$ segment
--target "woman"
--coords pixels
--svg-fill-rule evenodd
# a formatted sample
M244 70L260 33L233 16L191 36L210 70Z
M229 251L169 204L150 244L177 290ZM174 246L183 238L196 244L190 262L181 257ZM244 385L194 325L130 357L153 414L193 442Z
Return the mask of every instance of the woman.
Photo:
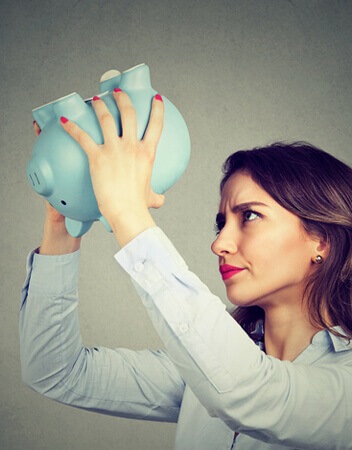
M63 218L48 205L43 242L38 252L29 255L28 276L23 290L20 320L21 354L23 380L35 390L58 401L89 410L125 417L178 422L175 449L190 450L203 449L352 449L352 355L350 341L352 334L351 283L352 169L328 154L306 144L280 145L233 154L225 163L217 225L218 235L211 248L219 259L220 270L230 301L237 306L233 319L225 310L224 306L188 268L164 233L157 227L147 208L163 206L164 197L151 191L150 182L155 152L163 125L163 101L159 94L154 99L149 125L142 141L137 141L135 112L127 94L117 89L114 95L121 114L123 136L118 138L114 122L104 102L96 98L93 104L104 134L104 144L100 147L74 123L62 117L62 126L83 148L88 156L94 190L100 210L111 226L121 249L114 257L130 275L158 333L164 342L166 350L133 352L125 349L85 348L81 342L77 312L77 283L80 240L70 237L65 230Z

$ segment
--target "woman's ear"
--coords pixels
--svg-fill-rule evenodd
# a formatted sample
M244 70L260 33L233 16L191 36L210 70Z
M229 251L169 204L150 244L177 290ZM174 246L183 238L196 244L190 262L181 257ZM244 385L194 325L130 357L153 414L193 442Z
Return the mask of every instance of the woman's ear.
M319 263L326 259L328 255L330 250L330 246L328 241L326 238L320 237L321 238L316 238L316 239L313 246L314 248L314 252L312 256L312 261L318 263Z

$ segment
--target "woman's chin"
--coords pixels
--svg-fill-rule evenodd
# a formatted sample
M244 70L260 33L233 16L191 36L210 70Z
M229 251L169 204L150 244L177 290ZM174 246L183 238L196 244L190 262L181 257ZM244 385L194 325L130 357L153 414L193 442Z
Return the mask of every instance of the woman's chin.
M259 303L259 299L256 297L252 297L248 296L248 293L244 294L233 292L235 290L230 288L232 287L227 287L227 295L228 301L234 305L234 306L239 307L259 306L258 301Z

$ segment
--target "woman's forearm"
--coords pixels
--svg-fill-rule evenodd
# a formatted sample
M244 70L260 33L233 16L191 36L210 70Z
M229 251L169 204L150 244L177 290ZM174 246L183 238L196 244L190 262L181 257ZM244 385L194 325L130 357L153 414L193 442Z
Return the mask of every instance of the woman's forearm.
M65 227L64 223L50 222L52 221L46 220L44 227L44 232L42 242L40 246L39 253L45 255L61 255L76 252L80 247L81 238L75 238L70 235L67 231Z
M122 248L131 241L138 235L147 229L156 226L156 225L148 209L141 207L134 212L130 211L123 214L120 214L115 218L112 217L109 221L111 227L118 243Z

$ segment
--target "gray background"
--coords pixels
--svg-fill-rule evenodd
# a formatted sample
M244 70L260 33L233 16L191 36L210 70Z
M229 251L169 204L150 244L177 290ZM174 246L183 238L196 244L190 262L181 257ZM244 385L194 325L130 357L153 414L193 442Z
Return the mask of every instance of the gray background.
M0 19L1 89L1 212L0 399L0 449L70 449L172 449L175 425L150 423L108 417L67 407L41 397L22 384L20 373L18 333L18 313L20 290L25 274L25 259L28 252L40 243L44 213L44 201L29 188L24 173L35 139L32 129L31 109L77 90L84 98L98 93L98 82L102 73L113 67L122 71L145 61L150 66L153 86L177 105L182 112L189 127L192 143L191 163L181 181L168 192L165 206L153 215L191 267L213 291L224 298L224 289L218 275L216 257L209 251L213 235L213 223L218 203L218 187L223 160L235 150L266 144L276 140L307 140L351 164L351 91L352 1L207 0L89 1L80 0L18 1L1 1ZM160 343L125 274L112 258L118 248L113 239L99 223L83 239L80 285L80 310L81 329L86 345L125 346L137 349L145 347L158 348Z

